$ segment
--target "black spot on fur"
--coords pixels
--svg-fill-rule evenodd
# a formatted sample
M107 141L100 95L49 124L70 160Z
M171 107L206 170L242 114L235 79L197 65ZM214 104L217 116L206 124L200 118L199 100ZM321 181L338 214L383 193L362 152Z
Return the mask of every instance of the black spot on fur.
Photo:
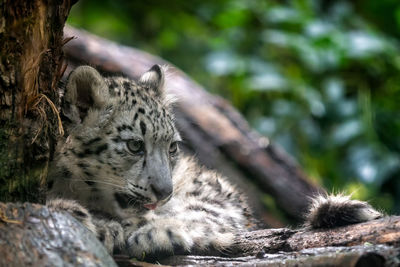
M64 178L69 178L73 175L72 174L68 169L64 167L62 170L63 179Z
M76 152L76 151L72 149L73 150L71 150L74 155L75 155L79 158L83 158L87 156L88 155L83 152Z
M124 130L129 129L130 126L124 124L122 125L117 127L117 130L120 132Z
M84 169L88 167L89 167L89 165L85 163L81 162L77 164L79 167Z
M107 150L108 146L108 144L105 144L101 145L95 149L94 153L97 155L98 155L105 150Z
M215 217L219 217L219 214L216 212L210 209L208 209L202 206L198 205L191 205L187 208L189 209L197 211L203 211Z
M94 176L91 172L87 171L84 171L84 174L89 177L93 177Z
M100 137L96 137L96 138L90 140L82 144L85 146L89 146L101 140L101 139Z
M139 108L138 111L140 113L145 114L145 110L143 108Z
M105 238L105 234L104 231L101 231L99 234L98 239L102 242L104 242Z
M111 80L109 88L112 89L114 89L119 86L117 84L114 80Z
M135 235L134 240L134 242L138 245L139 244L139 240L137 239L139 239L139 235Z
M122 141L121 137L117 136L119 137L115 137L111 139L112 141L116 143L121 142L122 142Z
M153 240L152 232L150 231L148 231L147 236L148 240L151 241Z
M81 218L86 218L87 216L87 214L79 210L74 210L73 213L73 215Z
M171 241L172 242L174 240L173 233L171 229L167 229L167 233L168 237Z
M131 196L127 194L121 193L114 193L114 196L116 200L121 208L126 209L131 198Z
M135 113L133 120L133 122L137 120L138 117L138 113Z
M124 81L123 86L126 90L126 91L130 91L131 89L130 83L129 82L125 82Z
M146 220L142 220L138 222L140 223L137 224L137 228L140 228L148 223L147 222Z
M144 122L142 121L140 121L140 126L143 137L144 136L146 132L146 126Z
M198 189L191 192L186 193L191 196L199 196L201 194L201 190Z
M199 181L198 178L195 178L193 181L194 184L202 185L203 184L202 181Z
M84 182L90 186L93 186L95 183L96 182L90 181L86 181Z
M203 202L209 203L213 205L217 205L221 207L222 207L226 206L223 204L225 203L219 200L214 198L205 197L200 200Z

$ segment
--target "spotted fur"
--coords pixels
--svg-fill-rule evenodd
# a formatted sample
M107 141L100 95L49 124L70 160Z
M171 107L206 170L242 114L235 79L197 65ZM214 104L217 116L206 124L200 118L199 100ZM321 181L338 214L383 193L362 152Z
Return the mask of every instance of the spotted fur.
M116 249L124 250L130 255L137 258L157 258L178 253L202 252L214 250L222 252L231 246L237 233L251 229L254 223L242 195L219 174L199 166L195 160L179 153L180 136L175 126L170 103L163 89L164 79L164 70L156 65L136 81L121 77L104 78L93 68L86 66L79 67L69 77L66 89L62 110L68 136L65 140L61 140L57 147L55 158L50 168L49 177L48 205L55 210L64 210L70 213L96 234L110 252ZM313 227L334 226L335 223L319 224L320 219L332 211L329 207L333 201L324 202L324 198L318 198L310 212L309 219ZM345 205L352 207L359 205L348 200ZM355 207L352 212L357 213ZM317 213L323 210L327 212Z
M181 139L175 126L170 104L162 88L164 76L163 70L157 64L147 72L137 82L123 77L103 78L95 69L85 66L77 68L70 76L66 87L65 100L63 104L63 114L70 126L67 130L69 137L59 143L54 161L50 169L49 179L52 186L48 194L49 205L75 213L69 206L66 210L64 203L74 204L77 210L84 210L87 217L78 219L94 232L103 241L110 252L115 248L126 249L130 255L138 258L188 252L193 251L203 251L212 248L222 251L232 243L235 233L246 230L252 224L247 206L239 193L218 174L198 166L195 160L179 153L178 143Z
M351 200L350 196L340 194L336 195L320 195L313 198L310 206L309 211L306 215L305 226L315 228L329 228L348 225L367 221L379 218L383 216L383 214L377 211L370 205L366 202L355 200Z

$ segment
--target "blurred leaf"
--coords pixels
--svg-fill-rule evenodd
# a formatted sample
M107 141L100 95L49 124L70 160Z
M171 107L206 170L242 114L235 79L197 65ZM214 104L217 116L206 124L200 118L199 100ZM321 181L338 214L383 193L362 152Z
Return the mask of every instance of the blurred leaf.
M343 0L339 1L305 0L280 1L202 0L141 1L119 0L110 1L81 0L73 7L68 22L74 25L83 27L97 34L131 45L158 55L172 62L213 92L228 98L246 117L256 129L281 145L299 161L310 176L330 188L352 190L355 186L360 188L358 196L364 199L369 198L386 209L394 209L400 212L400 145L400 114L399 110L400 88L400 2L396 0Z

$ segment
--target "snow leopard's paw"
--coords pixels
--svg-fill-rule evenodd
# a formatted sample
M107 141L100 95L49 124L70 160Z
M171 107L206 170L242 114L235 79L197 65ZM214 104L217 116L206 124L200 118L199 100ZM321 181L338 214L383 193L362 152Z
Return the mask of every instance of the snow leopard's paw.
M166 219L155 222L150 222L136 230L130 231L128 227L126 231L126 244L129 255L140 260L153 260L176 254L187 254L191 249L194 243L192 237L187 233L189 232L180 221L170 219Z
M124 237L124 232L122 227L120 223L115 221L106 220L100 219L95 219L94 222L97 228L97 235L98 239L102 242L105 247L110 254L113 254L114 251L120 251L123 247L125 238Z

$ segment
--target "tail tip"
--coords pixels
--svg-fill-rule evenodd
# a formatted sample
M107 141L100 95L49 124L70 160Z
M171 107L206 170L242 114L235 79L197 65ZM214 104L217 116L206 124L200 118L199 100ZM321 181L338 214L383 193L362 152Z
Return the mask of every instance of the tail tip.
M369 204L367 202L356 200L351 200L349 196L341 195L320 195L313 198L310 208L306 216L305 226L313 228L331 228L368 221L382 217L384 215L376 210Z

